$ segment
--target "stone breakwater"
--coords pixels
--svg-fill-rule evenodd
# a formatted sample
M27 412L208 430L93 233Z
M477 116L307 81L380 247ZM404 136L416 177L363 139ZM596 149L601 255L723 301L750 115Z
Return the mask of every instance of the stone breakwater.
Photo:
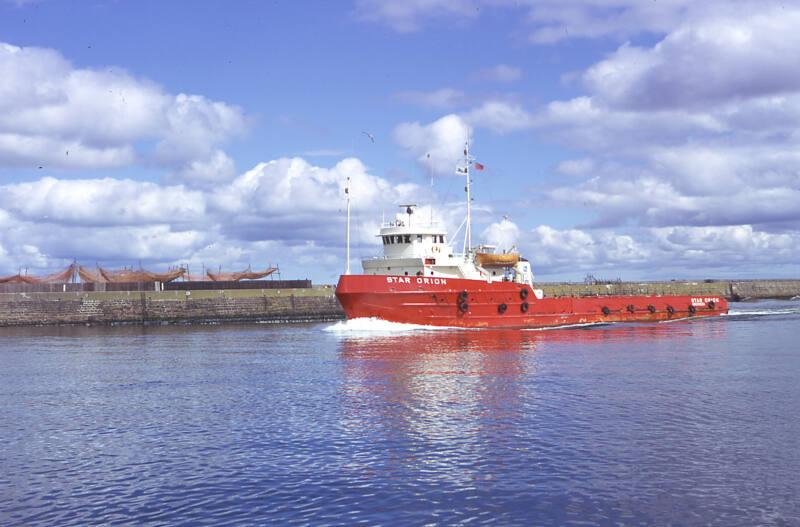
M53 324L144 324L255 321L278 322L300 322L342 319L343 314L330 286L301 289L271 290L181 291L58 293L14 293L0 294L0 326L48 325Z
M545 296L593 296L616 295L704 295L723 296L729 300L736 301L751 299L787 299L800 295L800 280L749 280L737 281L716 280L708 281L633 282L588 285L571 283L545 283L536 285L544 291Z
M318 286L304 289L264 290L181 291L46 293L0 293L0 326L50 325L55 324L144 324L254 321L277 322L309 322L341 319L344 315L334 295L334 286ZM800 296L800 280L753 280L749 281L713 281L629 282L601 285L538 283L537 287L543 289L546 296L660 295L706 295L723 296L731 300L774 298L789 298Z

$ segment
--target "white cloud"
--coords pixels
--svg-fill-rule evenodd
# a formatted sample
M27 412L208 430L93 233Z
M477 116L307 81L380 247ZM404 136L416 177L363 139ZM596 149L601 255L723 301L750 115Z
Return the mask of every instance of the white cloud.
M800 209L795 205L800 197L800 78L787 62L800 48L800 41L793 28L800 19L800 10L793 6L781 9L772 4L739 3L737 10L712 1L705 9L694 10L671 24L666 36L650 47L623 45L613 54L588 69L583 78L589 93L566 101L551 101L534 119L534 126L552 138L584 154L579 166L569 161L559 166L559 172L582 173L586 181L566 182L546 194L558 202L595 208L599 217L590 225L599 226L723 227L749 225L764 229L771 225L800 225Z
M556 229L546 225L541 225L522 235L522 252L530 257L535 270L542 277L556 277L579 281L587 272L605 278L634 279L641 276L650 279L677 277L717 276L721 273L739 276L769 267L771 273L787 274L796 269L796 263L800 257L800 235L796 232L770 232L758 230L749 225L718 227L672 227L634 230L624 233L607 230Z
M664 33L672 29L693 9L700 10L720 6L758 5L752 0L709 0L700 4L691 0L661 0L654 2L635 0L413 0L402 2L386 2L379 0L357 0L356 16L363 20L385 24L399 32L415 31L432 22L443 25L473 21L487 11L500 11L520 22L515 32L528 31L530 41L539 44L551 44L574 38L597 38L611 36L622 38L645 33Z
M492 67L479 70L473 75L473 78L483 81L503 83L509 83L519 80L522 76L522 71L520 68L504 64L500 64Z
M463 114L463 120L473 127L478 127L487 128L498 133L505 133L530 128L534 123L533 116L520 106L500 101L488 101L480 106Z
M235 177L235 165L232 159L220 150L215 150L208 159L197 158L191 161L176 174L176 178L182 180L191 182L198 185L207 184L223 184L228 182Z
M166 129L163 134L163 138L157 148L159 155L162 159L179 161L209 154L213 147L244 128L244 120L240 110L220 102L211 101L201 96L180 94L170 99L165 108Z
M205 210L205 198L200 192L188 190L181 186L164 187L153 183L109 178L88 180L58 180L50 176L36 181L0 186L0 207L23 220L37 222L87 226L138 225L160 223L179 223L195 221L203 217Z
M540 225L523 236L524 242L521 248L525 254L529 254L534 266L540 266L546 274L576 270L584 271L621 263L627 267L646 260L649 255L646 249L637 244L630 236L615 234L609 231L592 233L577 229L558 230L546 225Z
M500 101L488 101L480 106L462 114L448 114L429 124L414 123L402 123L395 128L394 133L395 141L426 170L431 170L439 174L454 174L457 165L463 160L464 145L473 128L485 128L498 133L506 133L532 127L534 123L534 117L521 107Z
M582 159L571 159L560 162L557 166L557 171L562 174L575 177L592 175L596 168L596 162L590 158L584 158Z
M793 59L800 47L800 34L796 29L800 23L800 10L796 6L761 6L755 7L712 11L683 23L652 48L642 48L625 45L609 57L588 69L584 78L590 90L606 103L615 107L639 109L654 108L699 108L731 100L738 101L800 89L800 77Z
M212 159L220 144L244 129L245 121L241 109L195 95L171 95L152 82L136 78L120 69L77 69L53 49L23 48L0 43L0 142L0 166L39 166L69 168L97 168L129 165L142 158L153 157L170 167L186 170L191 163ZM157 143L156 156L151 152L136 152L137 144Z
M70 180L47 177L34 182L0 185L0 272L13 270L19 265L54 269L74 257L88 264L96 260L131 265L141 260L158 265L186 263L228 266L282 262L296 269L296 260L322 264L340 259L344 236L344 189L349 175L353 210L353 236L354 254L374 252L379 219L382 211L394 212L396 203L417 201L422 191L416 185L405 183L395 184L369 173L359 159L344 159L330 168L315 166L300 158L283 158L258 165L232 180L228 186L210 185L191 190L185 186L109 178ZM319 276L320 270L312 267L311 273Z
M464 101L465 96L462 91L449 88L444 88L430 92L416 91L407 91L398 93L393 97L403 102L414 105L438 109L449 109L457 106Z
M453 114L449 114L427 125L423 125L418 122L410 123L402 123L395 128L394 135L395 141L424 167L440 174L453 174L458 163L463 157L464 146L470 129L466 121L460 116Z
M471 0L406 0L399 2L389 2L382 0L356 0L356 16L363 20L384 23L399 32L409 32L418 30L425 19L438 19L452 22L459 18L475 18L478 14L479 2Z
M492 223L485 228L481 234L483 240L487 243L495 246L502 250L508 250L517 245L520 235L520 228L513 222L505 218L500 221Z

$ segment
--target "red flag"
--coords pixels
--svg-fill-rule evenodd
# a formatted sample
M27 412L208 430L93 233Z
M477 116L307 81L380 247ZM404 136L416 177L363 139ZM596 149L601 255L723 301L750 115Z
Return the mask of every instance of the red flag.
M485 168L483 164L476 162L475 161L474 166L477 170L481 170L481 172Z

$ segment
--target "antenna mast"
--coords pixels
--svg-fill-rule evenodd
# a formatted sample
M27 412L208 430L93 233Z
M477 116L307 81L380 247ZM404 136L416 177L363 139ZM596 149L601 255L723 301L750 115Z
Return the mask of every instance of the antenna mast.
M344 274L349 276L350 272L350 210L351 206L350 193L350 176L348 176L346 185L345 190L347 206L346 209L347 209L346 232L346 265Z
M467 141L465 142L464 153L464 166L457 169L458 174L466 176L466 184L465 189L467 196L467 211L464 240L463 253L466 257L468 251L471 250L472 245L471 236L471 185L470 166L473 159L469 153L469 135L467 135Z

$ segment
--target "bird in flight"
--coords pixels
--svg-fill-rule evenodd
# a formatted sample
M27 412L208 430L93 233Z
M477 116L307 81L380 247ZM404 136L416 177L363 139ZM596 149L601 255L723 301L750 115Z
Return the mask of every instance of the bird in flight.
M373 143L375 142L375 138L374 137L371 133L364 131L361 132L368 137L371 141Z

